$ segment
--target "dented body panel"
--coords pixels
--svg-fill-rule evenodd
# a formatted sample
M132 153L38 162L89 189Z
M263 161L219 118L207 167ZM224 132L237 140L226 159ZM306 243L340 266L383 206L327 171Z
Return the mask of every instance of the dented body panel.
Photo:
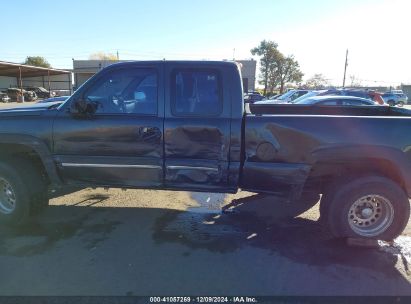
M261 106L254 105L251 111L245 112L241 76L237 64L229 62L154 61L150 62L130 62L115 64L104 69L80 88L59 108L34 107L0 111L0 146L5 147L12 144L28 146L39 155L52 184L71 185L182 190L216 192L236 192L238 188L256 192L264 192L284 196L294 201L310 185L315 184L317 192L321 191L321 184L329 178L348 170L381 170L400 183L411 197L411 152L410 111L385 107L313 107L289 105ZM96 113L89 115L79 115L71 109L103 77L119 69L133 70L140 68L154 70L157 75L157 111L149 115L133 113ZM216 95L221 103L218 111L207 114L188 115L175 113L173 109L173 88L176 71L212 71L211 81L219 85L218 90L211 93ZM192 92L197 94L197 87L193 85Z
M411 179L411 133L399 133L409 127L411 120L406 116L359 116L321 115L279 114L277 115L247 115L245 122L245 150L244 177L257 169L251 169L248 163L270 164L273 168L277 166L294 164L287 170L289 175L280 170L281 174L277 175L272 173L277 170L260 171L260 178L264 180L276 178L289 185L300 182L305 183L305 178L331 174L333 166L344 164L348 166L352 164L360 165L365 161L388 162L397 169L408 193L411 193L410 183ZM249 187L249 180L244 178L241 187ZM305 170L297 170L300 166Z

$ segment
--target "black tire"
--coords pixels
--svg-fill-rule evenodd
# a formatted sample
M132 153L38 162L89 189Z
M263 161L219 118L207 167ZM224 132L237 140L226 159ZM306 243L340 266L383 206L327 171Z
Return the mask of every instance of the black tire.
M15 210L11 213L7 214L0 209L0 223L13 226L18 226L23 224L28 220L29 215L37 213L48 205L48 196L46 179L41 170L33 163L30 160L21 158L7 158L0 161L0 177L6 180L12 187L16 197Z
M398 104L399 107L402 107L406 104L402 101L400 101Z
M394 100L390 100L386 103L390 106L395 106L395 101Z
M0 198L0 223L2 224L14 226L20 225L25 223L29 215L30 209L30 196L27 185L28 185L27 181L23 177L16 169L17 168L16 163L10 160L0 162L0 189L1 193ZM11 187L12 195L8 195L14 197L15 201L12 205L6 206L8 199L5 192L9 193L11 192L7 190L9 186Z
M49 205L48 184L45 176L42 172L41 168L38 167L28 159L20 159L18 167L20 172L21 172L25 175L25 179L30 181L29 185L30 195L30 211L31 215L37 214L43 210Z
M323 223L325 222L328 229L334 237L344 237L370 239L376 239L390 241L400 235L406 227L410 214L410 206L407 195L404 191L398 184L387 178L378 176L363 177L331 187L325 197L320 210Z

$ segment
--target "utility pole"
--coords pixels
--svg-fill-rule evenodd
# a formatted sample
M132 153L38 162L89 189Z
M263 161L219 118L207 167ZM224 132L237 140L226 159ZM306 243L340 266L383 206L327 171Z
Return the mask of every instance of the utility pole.
M233 61L235 61L235 47L233 50Z
M117 60L119 60L119 53L117 49Z
M343 89L345 86L346 75L346 71L348 64L348 50L347 48L346 53L345 63L344 70L343 85Z

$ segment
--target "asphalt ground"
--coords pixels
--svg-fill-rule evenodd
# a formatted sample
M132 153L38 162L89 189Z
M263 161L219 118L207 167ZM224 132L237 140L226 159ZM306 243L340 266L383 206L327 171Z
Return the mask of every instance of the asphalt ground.
M411 226L392 245L384 244L370 248L348 246L345 241L332 239L318 222L318 205L300 216L292 219L283 219L287 204L274 198L243 192L233 195L165 191L84 189L51 200L51 206L24 227L17 229L3 229L0 233L0 295L70 296L75 295L87 296L164 295L249 295L253 296L274 295L396 295L411 295L409 263L411 259ZM221 212L221 208L235 201L235 207L227 214Z

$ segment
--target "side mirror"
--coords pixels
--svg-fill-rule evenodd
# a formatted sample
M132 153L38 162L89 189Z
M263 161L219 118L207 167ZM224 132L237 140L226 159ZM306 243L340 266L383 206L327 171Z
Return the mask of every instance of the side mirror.
M97 111L98 105L96 102L89 101L85 100L82 98L75 100L71 103L70 108L70 113L74 115L81 115L88 116L93 115Z

